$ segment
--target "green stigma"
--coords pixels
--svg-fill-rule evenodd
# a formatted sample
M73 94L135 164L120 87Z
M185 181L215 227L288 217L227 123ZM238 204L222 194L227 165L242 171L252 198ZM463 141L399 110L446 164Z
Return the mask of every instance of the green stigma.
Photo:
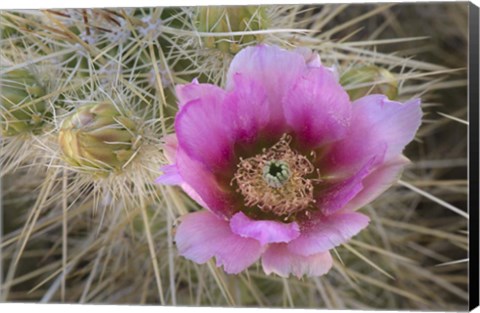
M266 182L270 186L274 188L280 188L287 182L291 175L291 173L288 165L286 162L278 160L274 160L268 162L263 168L263 177Z

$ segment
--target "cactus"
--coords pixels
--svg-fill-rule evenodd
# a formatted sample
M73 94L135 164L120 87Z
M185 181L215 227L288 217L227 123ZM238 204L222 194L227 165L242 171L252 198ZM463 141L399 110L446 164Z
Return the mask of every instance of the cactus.
M375 94L377 93L386 95L390 100L396 99L398 94L398 84L396 78L391 72L384 68L372 65L370 66L365 66L351 69L343 74L340 79L340 83L344 86L350 86L351 88L347 90L349 95L352 100L355 100L369 94ZM364 85L359 87L354 87L357 85Z
M26 69L18 69L8 72L3 75L0 82L1 94L1 113L0 118L1 132L2 136L13 136L21 134L25 132L36 132L43 123L47 113L47 104L39 98L45 95L45 90L31 72Z
M199 32L212 32L212 36L204 37L204 45L209 48L216 48L226 53L235 54L244 46L261 42L263 38L261 34L249 35L219 36L213 36L214 33L245 32L266 29L268 26L268 21L264 7L250 6L232 6L228 7L200 7L197 14L198 28Z

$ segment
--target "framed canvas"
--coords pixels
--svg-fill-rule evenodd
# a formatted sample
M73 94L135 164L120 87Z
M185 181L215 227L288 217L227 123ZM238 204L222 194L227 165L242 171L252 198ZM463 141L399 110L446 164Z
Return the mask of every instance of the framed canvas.
M216 307L426 311L468 311L478 306L479 261L478 36L479 7L469 2L423 2L415 3L330 3L173 6L102 7L1 9L0 15L0 172L1 178L0 301L6 303L94 304L184 307Z

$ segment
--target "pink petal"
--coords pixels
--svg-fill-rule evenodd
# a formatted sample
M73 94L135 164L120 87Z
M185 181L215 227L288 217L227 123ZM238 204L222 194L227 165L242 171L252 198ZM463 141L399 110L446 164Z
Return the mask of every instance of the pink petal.
M286 244L271 244L262 256L262 264L264 272L268 275L272 273L272 272L283 277L287 277L292 274L299 278L305 275L308 277L321 276L329 271L333 264L332 258L329 252L323 252L307 256L298 255L293 253L288 249Z
M182 178L187 186L182 186L189 195L202 205L218 215L225 216L230 216L230 213L234 205L231 201L231 197L228 191L223 188L218 182L211 171L202 163L189 157L182 149L177 149L177 167ZM198 195L195 197L191 195Z
M246 143L250 143L256 138L260 131L264 129L269 121L270 117L270 106L265 89L257 82L239 74L235 74L232 78L235 83L235 87L233 91L229 93L225 100L224 115L224 123L228 125L231 129L235 142L240 141Z
M171 164L163 167L160 169L164 172L162 176L158 177L155 181L156 183L164 185L179 185L183 190L187 194L202 207L207 208L206 204L194 189L184 181L180 173L176 164ZM164 137L164 153L168 161L172 163L176 163L176 156L178 147L178 143L177 139L176 134L170 134Z
M167 159L172 165L165 165L160 169L163 173L163 175L159 177L155 180L156 183L166 185L180 185L183 180L181 177L175 164L176 152L178 145L177 139L175 134L169 134L164 137L164 143L163 147L164 149L164 153Z
M226 273L236 274L244 270L257 261L262 252L262 248L258 241L248 238L243 238L231 232L228 221L221 219L207 211L200 211L183 216L181 222L176 231L175 240L178 248L179 254L192 261L202 264L208 261L210 258L215 257L217 266L223 266Z
M336 80L332 72L323 66L317 68L313 68L309 70L301 77L297 81L293 88L288 91L284 99L284 111L287 122L293 129L300 141L310 148L314 148L327 143L338 140L345 137L349 126L351 115L351 104L348 95Z
M379 95L370 95L357 100L353 104L352 118L349 131L345 139L334 143L332 148L323 161L323 173L337 173L340 171L349 171L357 169L368 160L374 156L383 154L386 146L385 156L384 160L387 161L399 155L407 144L413 139L421 121L422 114L420 106L420 100L417 99L409 101L404 104L388 100L387 96Z
M176 185L180 186L183 190L188 195L201 206L205 208L209 208L206 204L194 189L185 182L179 172L176 164L171 165L166 165L160 169L164 172L162 176L158 177L155 181L155 183L163 185Z
M390 187L399 177L405 165L410 162L405 156L399 156L383 164L365 178L362 180L363 188L344 208L346 211L358 209L372 201Z
M387 149L385 159L388 160L399 155L407 144L413 140L418 129L421 123L422 115L420 99L415 99L402 103L389 100L386 96L378 95L372 99L368 97L361 98L355 102L353 106L357 106L360 113L354 113L363 115L364 121L371 129L372 132L375 131L377 136L387 142Z
M203 200L197 192L189 185L183 182L183 183L180 184L180 186L185 193L203 208L209 208L208 206Z
M352 237L357 234L368 225L369 221L368 217L362 214L353 212L347 213L339 213L321 218L312 218L309 223L301 226L301 236L287 244L289 249L293 253L306 256L327 251L347 241Z
M322 190L316 198L316 206L321 209L322 213L326 215L330 215L335 212L341 209L359 193L363 188L363 180L371 171L375 163L375 158L372 158L358 171L350 177L332 185L324 190Z
M195 79L192 83L180 85L176 85L176 94L179 101L178 105L180 108L189 102L197 100L209 95L210 94L222 94L224 91L220 88L214 85L210 84L201 84Z
M183 180L178 170L177 166L174 164L172 165L167 165L163 166L160 170L164 173L159 177L154 181L158 184L167 185L180 185L183 181Z
M284 223L275 221L263 220L253 220L248 217L242 212L238 212L230 219L230 227L233 233L245 238L252 238L258 240L262 246L269 243L289 242L300 235L299 227L296 222L288 223Z
M235 84L234 75L239 74L249 79L260 82L266 90L268 98L272 105L271 116L271 123L279 127L284 125L284 121L282 105L282 100L286 91L290 88L307 67L303 56L297 53L284 50L275 46L259 45L257 46L247 47L239 52L232 61L227 76L227 90L232 90Z
M178 141L176 135L177 134L169 134L164 137L164 144L163 149L164 147L164 153L167 159L170 163L175 163L176 153L176 151L178 147Z
M320 56L309 48L303 47L298 47L294 50L294 52L299 54L303 56L305 60L307 67L320 67L321 65L321 61Z
M184 105L176 117L175 122L175 128L179 145L189 156L203 163L211 170L221 170L230 164L233 156L233 148L229 128L230 125L226 124L222 117L223 108L223 102L225 97L224 93L217 92L215 93L207 94L196 100L191 101Z

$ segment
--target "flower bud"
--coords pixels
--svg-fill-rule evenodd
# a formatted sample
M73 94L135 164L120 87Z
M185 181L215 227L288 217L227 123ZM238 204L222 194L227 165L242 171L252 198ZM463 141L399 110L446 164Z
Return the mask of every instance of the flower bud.
M200 32L225 33L232 32L249 31L266 29L267 23L265 8L256 6L234 6L222 7L218 6L216 7L203 7L199 8L198 17L198 26ZM262 35L247 35L223 36L219 37L215 36L204 38L204 43L207 48L216 48L223 52L235 54L239 51L242 45L254 44L262 40Z
M122 115L111 102L104 102L102 103L85 105L80 107L63 122L59 135L59 142L66 161L74 166L79 166L94 170L97 169L103 169L119 171L133 155L136 149L136 125L132 120Z
M0 100L1 107L0 120L1 132L2 136L14 136L26 132L34 131L43 123L47 108L45 101L37 101L30 105L30 103L45 95L44 89L35 78L29 70L25 69L17 69L6 73L2 76L0 84L1 95Z
M354 88L346 90L352 101L362 97L368 94L384 94L390 99L395 99L398 94L398 84L393 74L387 70L383 68L371 65L352 69L343 74L340 79L340 83L344 86L351 86ZM357 88L354 87L357 85L364 85ZM364 86L369 83L371 83L368 86Z

